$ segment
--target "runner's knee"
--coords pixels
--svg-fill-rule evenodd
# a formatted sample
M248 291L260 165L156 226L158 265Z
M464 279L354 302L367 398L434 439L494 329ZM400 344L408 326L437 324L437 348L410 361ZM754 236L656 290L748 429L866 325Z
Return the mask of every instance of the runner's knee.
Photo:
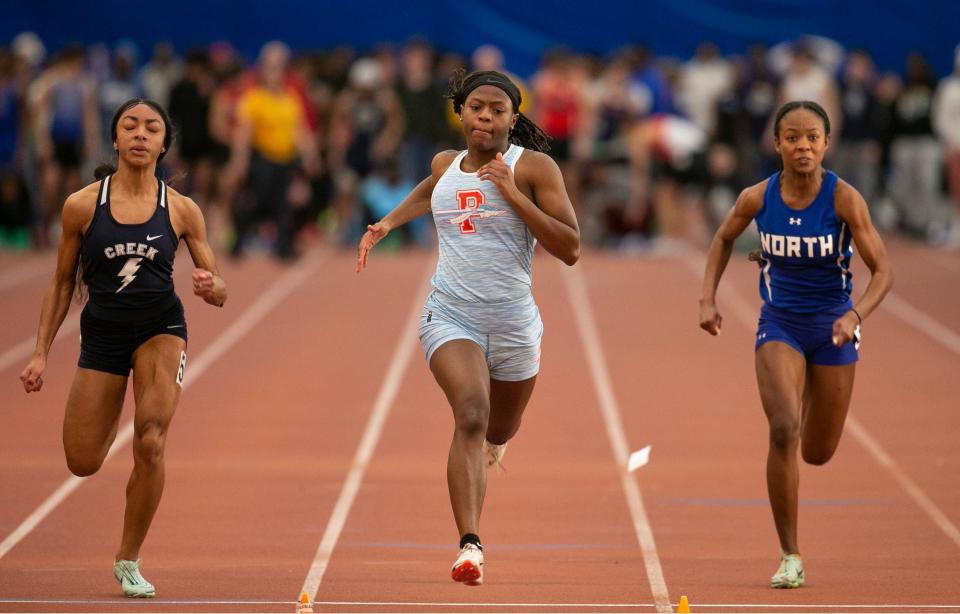
M133 446L135 459L138 464L150 467L158 465L162 461L165 441L165 427L157 422L149 422L137 429L134 440Z
M481 437L485 435L487 428L489 416L489 402L481 395L468 395L454 403L456 430L461 436L476 437Z
M799 424L796 418L792 416L773 416L769 422L769 433L771 446L779 450L785 450L795 445L799 436Z

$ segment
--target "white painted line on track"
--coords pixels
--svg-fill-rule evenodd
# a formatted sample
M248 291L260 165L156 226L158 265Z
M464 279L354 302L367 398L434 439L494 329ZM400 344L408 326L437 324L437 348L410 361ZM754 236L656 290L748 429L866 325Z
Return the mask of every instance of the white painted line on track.
M654 610L657 606L652 603L546 603L524 602L424 602L376 601L315 601L314 607L335 608L339 607L370 608L400 607L409 608L473 608L494 609L500 614L505 614L500 608L515 608L521 611L563 609L566 614L575 614L567 610L579 608L586 612L601 610L614 611L626 609L645 609ZM782 604L695 603L691 606L700 612L706 609L716 609L724 611L749 611L753 612L766 610L784 614L791 611L806 612L821 610L833 612L849 611L861 614L871 611L888 613L893 612L960 612L960 604ZM155 599L143 605L172 606L269 606L273 605L294 606L297 602L262 600L175 600ZM119 598L114 600L55 600L33 599L0 599L0 604L66 605L82 606L105 605L129 605ZM462 610L453 610L459 614L466 614ZM376 610L382 614L386 614L387 610ZM143 610L136 610L142 614Z
M347 475L301 589L301 594L305 592L312 601L315 597L363 480L367 467L380 438L385 423L405 372L416 347L418 317L429 289L429 275L436 267L436 262L432 259L426 271L424 282L418 287L390 362Z
M908 325L924 334L934 341L960 356L960 335L948 327L909 303L891 291L885 298L880 307L888 311Z
M721 606L725 608L733 608L742 607L753 614L764 614L768 612L772 614L813 614L819 611L834 613L841 610L833 610L826 606L811 606L805 609L793 610L789 609L763 610L755 609L751 606ZM333 614L411 614L411 610L368 610L332 610ZM946 612L960 612L960 610L934 610L914 609L910 608L902 610L893 610L900 614L942 614ZM489 610L477 610L461 609L448 611L438 610L431 610L429 614L489 614ZM255 610L246 610L241 612L216 612L216 614L277 614L277 610L259 612ZM850 610L856 614L890 614L891 610ZM113 610L105 610L113 614L144 614L149 610L142 609L133 611ZM530 614L531 610L496 610L497 614ZM564 610L564 614L597 614L598 610ZM631 606L637 612L656 611L651 603L650 605ZM165 610L163 614L196 614L196 610L187 610L181 613L175 610ZM59 611L51 614L90 614L90 612L81 612ZM705 612L710 611L699 608L708 608L712 606L698 606L697 612ZM155 601L144 605L145 609L151 605L163 605ZM32 614L47 614L44 612L35 612ZM294 602L283 602L292 606ZM870 609L875 606L865 606ZM822 608L819 610L809 608Z
M316 267L327 255L324 251L321 256L310 258L288 271L274 285L267 289L196 358L188 366L182 386L184 390L223 355L280 303L310 276ZM83 483L83 479L71 475L49 496L11 533L0 544L0 560ZM132 417L120 429L104 460L104 464L133 438L134 430Z
M854 415L848 414L846 423L850 433L867 451L872 458L885 469L888 474L951 540L960 548L960 531L924 491L896 462ZM917 309L890 293L880 307L892 303L888 307L894 314L960 355L960 338L945 327ZM748 330L754 331L758 317L751 311L747 311L742 297L735 291L728 291L721 300L729 300L735 316ZM691 256L683 259L689 269L702 278L705 262L703 257ZM728 283L727 287L732 289L733 285Z
M608 436L619 471L621 481L645 565L648 582L658 612L673 612L668 591L656 547L654 536L643 502L642 494L635 479L625 468L630 451L625 435L620 411L603 353L583 276L582 265L564 271L563 276L594 384Z
M953 542L956 546L960 547L960 531L930 498L900 467L855 417L848 415L847 425L851 433L859 442L915 502Z
M594 614L598 612L641 611L655 611L657 606L652 603L519 603L399 601L315 601L312 606L341 614L398 614L409 613L411 608L419 608L432 614L467 614L471 612L495 612L499 614L508 614L511 608L518 614L529 614L541 611L561 611L565 614ZM935 613L960 612L960 605L892 604L792 604L696 603L691 607L697 612L749 612L759 614L766 611L778 614L828 612L849 612L853 614L890 614L894 612ZM195 606L283 606L292 608L297 604L291 601L153 599L143 605L164 606L165 609L180 606L194 606L189 611L196 611ZM78 606L129 605L122 599L107 600L103 599L84 600L62 599L0 599L0 604L23 605ZM333 608L356 608L356 610L337 610ZM176 610L166 610L171 614L176 614ZM451 608L445 612L438 608ZM133 611L143 614L143 609ZM246 614L255 614L248 610Z

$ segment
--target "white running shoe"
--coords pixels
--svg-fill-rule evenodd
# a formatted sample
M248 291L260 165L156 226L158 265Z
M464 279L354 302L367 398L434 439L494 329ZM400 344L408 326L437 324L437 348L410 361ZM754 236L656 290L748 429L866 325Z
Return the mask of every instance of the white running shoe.
M155 587L142 576L139 569L140 560L135 561L125 560L120 560L115 562L113 572L115 577L120 584L124 595L133 598L151 598L155 597Z
M797 588L803 585L805 580L804 575L803 563L800 554L783 554L780 564L777 571L771 578L771 588Z
M481 547L472 543L467 543L460 551L459 555L451 570L451 576L454 581L461 582L472 587L483 584L483 553Z
M496 465L499 471L504 471L501 460L505 454L507 443L499 444L494 444L484 439L484 456L486 461L486 465L488 468Z

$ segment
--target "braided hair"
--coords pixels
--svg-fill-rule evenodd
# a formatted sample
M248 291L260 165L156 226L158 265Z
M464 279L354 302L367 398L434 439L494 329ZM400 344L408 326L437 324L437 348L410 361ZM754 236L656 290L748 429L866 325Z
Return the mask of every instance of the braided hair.
M468 74L462 69L458 69L451 75L446 96L452 103L454 111L459 115L466 99L470 92L482 85L490 85L498 88L505 92L510 99L513 106L513 112L518 115L517 121L510 131L509 136L510 142L532 150L545 153L550 150L550 138L542 129L519 110L522 99L519 89L505 74L495 71L479 71Z

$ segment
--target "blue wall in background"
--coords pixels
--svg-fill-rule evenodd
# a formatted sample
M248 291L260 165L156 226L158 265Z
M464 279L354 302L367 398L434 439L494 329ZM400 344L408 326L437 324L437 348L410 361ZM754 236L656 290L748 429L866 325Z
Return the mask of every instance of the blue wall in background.
M363 49L381 42L401 43L414 35L422 35L440 48L469 54L478 44L493 43L505 50L509 68L525 76L533 72L544 49L557 45L603 54L629 43L645 43L657 53L686 59L701 40L714 40L724 53L739 53L756 41L770 45L806 34L824 35L848 47L861 46L870 50L881 68L901 72L907 52L920 49L941 76L952 70L954 48L960 41L960 0L762 0L662 0L601 2L551 1L526 4L520 0L484 0L480 2L429 2L422 0L343 2L280 0L253 2L214 0L173 0L148 2L24 0L3 0L0 6L0 45L25 29L35 31L51 50L70 42L113 42L125 38L139 43L145 55L156 41L171 40L180 52L220 39L229 40L251 59L264 42L278 37L297 49L321 49L346 44Z

